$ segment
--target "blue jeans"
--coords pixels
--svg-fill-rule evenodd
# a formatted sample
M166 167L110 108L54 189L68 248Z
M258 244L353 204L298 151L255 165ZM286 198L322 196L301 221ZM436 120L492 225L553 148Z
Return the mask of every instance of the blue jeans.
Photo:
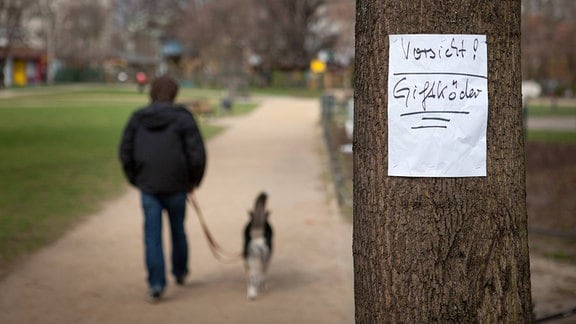
M166 285L165 267L162 238L162 213L165 209L168 214L171 232L172 254L172 274L177 278L188 274L188 245L184 225L186 206L186 199L187 195L186 192L167 195L157 195L141 192L141 198L144 215L144 230L145 258L148 275L148 283L151 290L162 291Z

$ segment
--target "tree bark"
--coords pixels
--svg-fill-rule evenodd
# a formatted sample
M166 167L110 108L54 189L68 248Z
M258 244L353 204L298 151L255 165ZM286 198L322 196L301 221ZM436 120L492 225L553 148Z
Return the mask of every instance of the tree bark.
M354 253L356 321L360 323L409 323L452 322L525 323L531 321L530 275L527 236L527 225L520 60L520 0L499 1L449 0L442 1L390 0L357 0L354 150ZM389 34L486 34L488 53L488 86L487 177L457 178L412 178L387 176L388 140L387 99Z

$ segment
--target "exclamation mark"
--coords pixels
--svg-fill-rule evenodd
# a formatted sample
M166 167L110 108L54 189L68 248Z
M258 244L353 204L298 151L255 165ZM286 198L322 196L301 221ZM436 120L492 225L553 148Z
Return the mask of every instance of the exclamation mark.
M476 56L477 48L478 50L478 44L479 42L477 38L474 41L473 47L474 51L473 60L475 60Z

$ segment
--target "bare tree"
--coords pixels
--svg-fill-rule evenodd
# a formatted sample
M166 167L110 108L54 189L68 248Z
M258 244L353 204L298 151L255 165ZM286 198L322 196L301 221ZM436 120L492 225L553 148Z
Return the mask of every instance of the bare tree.
M265 41L255 44L257 50L265 60L265 64L276 68L294 70L304 70L308 67L310 60L314 58L320 49L328 47L333 40L332 35L318 34L314 29L320 18L319 13L320 8L326 3L322 0L279 0L277 1L259 1L264 10L258 23L259 38Z
M244 62L247 57L252 54L251 45L255 29L253 17L251 13L253 0L238 0L234 1L218 0L206 2L195 2L190 5L179 29L179 37L190 50L190 54L196 57L201 64L197 66L197 70L208 78L217 80L221 78L222 83L229 87L235 88L238 83L242 83Z
M342 9L342 3L349 3L348 12L353 12L352 2L339 0L329 3L319 0L276 1L246 0L235 1L225 0L215 0L198 4L192 4L189 9L188 18L184 23L182 33L190 33L194 36L192 40L202 46L208 47L225 42L237 47L247 48L252 52L262 57L266 64L278 68L285 67L295 69L305 69L311 59L317 54L319 50L331 48L344 28L337 28L334 21L338 9Z
M321 50L331 51L344 42L350 35L353 19L345 13L353 14L353 1L340 0L334 1L312 0L300 0L292 1L288 0L270 1L257 0L260 10L255 13L255 37L252 41L253 48L263 59L265 65L275 69L300 70L306 70L311 60L315 58Z
M56 27L57 38L56 55L70 64L78 66L86 66L91 63L100 62L102 58L100 54L100 39L102 35L105 18L107 13L105 9L97 2L72 2L59 8L60 14L60 18Z
M576 2L569 0L557 0L553 1L541 0L524 0L522 11L522 62L524 78L535 80L544 83L552 81L561 82L567 85L573 85L576 81L576 48L574 41L574 35L576 31Z
M206 57L237 56L237 52L247 47L253 31L253 26L249 11L252 0L244 0L230 1L221 0L198 4L192 4L188 9L186 19L183 20L180 30L180 37L188 43L192 43L199 53Z
M171 33L175 26L179 24L181 15L184 11L188 4L189 0L116 0L113 5L113 10L115 17L114 25L119 29L116 35L116 43L124 54L131 56L155 60L157 62L160 58L160 43L162 39Z
M353 0L324 1L320 0L281 0L275 1L253 0L213 0L211 1L195 1L190 4L185 18L182 22L180 32L181 40L194 48L196 54L206 63L217 61L220 66L235 66L241 69L246 62L259 71L284 70L307 70L311 59L315 58L321 50L334 50L340 46L351 45L351 35L353 19Z
M447 1L385 0L379 1L357 0L354 161L354 244L356 322L361 323L531 323L530 269L528 252L523 129L522 125L520 57L520 0L506 1L485 1L453 0ZM386 112L388 103L388 36L392 34L486 34L488 50L488 76L487 177L455 178L409 178L388 176L388 121Z
M331 34L335 35L335 40L332 46L335 63L339 64L348 65L353 58L354 53L354 41L355 9L355 0L340 0L336 1L332 1L329 6L327 16L330 17L330 23L324 25L329 29Z

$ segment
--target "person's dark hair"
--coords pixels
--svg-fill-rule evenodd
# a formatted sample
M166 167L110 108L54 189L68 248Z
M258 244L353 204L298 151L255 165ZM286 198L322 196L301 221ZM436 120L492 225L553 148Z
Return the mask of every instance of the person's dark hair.
M152 82L150 89L150 97L153 102L173 102L179 90L179 86L176 80L169 76L165 75L157 78Z

